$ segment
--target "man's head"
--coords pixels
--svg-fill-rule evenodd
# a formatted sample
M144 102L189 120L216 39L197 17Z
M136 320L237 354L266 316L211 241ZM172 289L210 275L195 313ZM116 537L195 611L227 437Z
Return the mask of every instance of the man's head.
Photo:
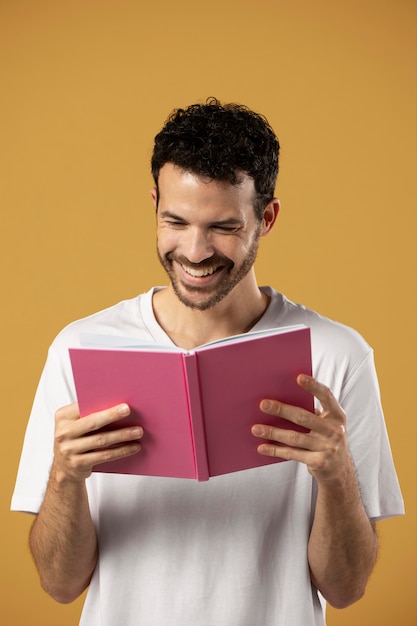
M159 172L165 163L172 163L182 169L206 178L238 185L241 181L241 174L245 173L253 179L256 195L254 199L254 208L258 221L262 219L265 206L273 198L278 171L279 141L265 118L242 105L234 104L221 105L219 101L213 98L202 104L194 104L184 109L177 109L170 116L162 129L155 138L154 150L151 163L153 175L157 191L158 187Z

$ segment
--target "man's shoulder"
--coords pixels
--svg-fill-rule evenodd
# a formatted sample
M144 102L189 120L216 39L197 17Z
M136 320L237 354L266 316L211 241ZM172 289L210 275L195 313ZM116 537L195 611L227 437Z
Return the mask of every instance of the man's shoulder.
M275 314L275 323L280 326L299 324L303 324L309 327L311 331L312 341L317 350L318 348L331 352L335 351L339 352L352 352L352 350L363 355L367 353L371 350L369 345L359 332L345 323L337 321L328 317L305 305L294 302L289 299L284 295L269 287L269 292L271 296L272 309Z
M76 320L72 322L63 328L54 339L52 346L61 347L75 346L79 345L79 338L81 334L86 333L105 335L123 335L128 336L132 335L139 336L145 331L146 327L141 310L141 300L146 297L150 297L150 291L146 294L141 294L132 298L123 300L89 315Z

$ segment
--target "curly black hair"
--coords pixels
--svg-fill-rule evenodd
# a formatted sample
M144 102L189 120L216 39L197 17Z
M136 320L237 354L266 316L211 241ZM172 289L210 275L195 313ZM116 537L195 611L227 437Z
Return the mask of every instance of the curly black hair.
M278 173L279 141L265 117L252 111L246 106L232 103L223 105L215 98L209 98L205 104L193 104L184 109L175 109L168 118L162 130L156 135L151 163L152 174L157 188L160 169L166 163L170 162L187 171L216 180L228 182L233 185L238 185L240 181L239 174L243 172L253 179L256 192L254 207L257 218L261 220L266 205L273 197Z

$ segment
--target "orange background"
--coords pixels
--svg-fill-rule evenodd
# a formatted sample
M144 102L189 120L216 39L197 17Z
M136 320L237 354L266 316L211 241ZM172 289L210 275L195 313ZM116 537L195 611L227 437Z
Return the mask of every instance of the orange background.
M137 0L1 0L0 5L0 130L2 321L3 330L1 367L3 438L1 461L1 626L68 626L77 623L82 603L58 606L40 590L27 548L28 516L8 512L27 417L49 342L64 324L166 281L155 259L154 215L149 196L149 163L153 138L171 109L214 95L223 100L243 102L267 116L282 142L282 164L277 193L283 206L275 232L263 242L257 265L258 282L272 284L290 297L358 329L375 349L383 400L395 459L407 506L407 516L381 523L381 557L365 598L348 610L327 612L329 626L414 626L416 577L415 247L415 3L410 0L255 0L213 0L208 4L187 0L148 2Z

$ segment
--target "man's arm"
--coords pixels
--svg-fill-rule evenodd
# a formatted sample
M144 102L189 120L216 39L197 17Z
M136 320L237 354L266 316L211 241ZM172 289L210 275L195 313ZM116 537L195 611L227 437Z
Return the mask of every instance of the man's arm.
M140 448L139 440L143 433L141 426L105 432L96 432L101 428L122 418L129 414L129 406L122 405L79 419L78 404L72 404L57 411L55 428L54 459L43 503L30 532L30 548L40 576L42 587L57 601L66 603L74 600L88 585L97 563L98 553L97 539L89 508L85 480L91 473L94 465L130 455L136 453Z
M323 410L316 414L272 400L264 400L260 407L265 413L278 416L310 429L309 434L262 425L253 426L253 435L280 443L263 443L258 448L259 453L305 463L319 486L314 519L308 546L308 557L312 581L331 605L341 609L360 599L364 593L366 585L377 558L378 544L375 528L368 518L364 509L352 459L348 449L346 433L346 415L329 389L310 377L302 375L298 377L299 385L317 397Z
M340 483L326 486L319 485L316 509L308 547L308 556L312 581L333 607L344 608L363 597L368 579L377 560L378 542L375 526L368 518L363 508L355 473L353 468Z

